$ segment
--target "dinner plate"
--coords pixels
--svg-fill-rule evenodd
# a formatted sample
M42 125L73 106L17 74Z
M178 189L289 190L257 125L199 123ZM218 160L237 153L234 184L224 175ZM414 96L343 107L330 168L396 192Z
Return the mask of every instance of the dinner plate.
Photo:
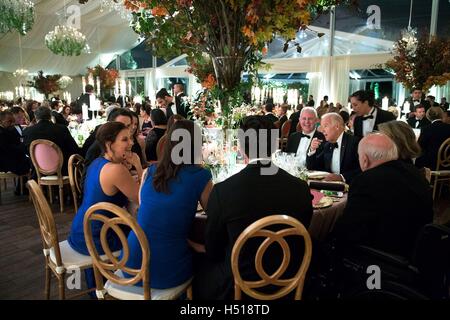
M313 208L318 209L326 208L332 206L333 204L333 199L327 196L324 196L319 202L314 205L313 204Z

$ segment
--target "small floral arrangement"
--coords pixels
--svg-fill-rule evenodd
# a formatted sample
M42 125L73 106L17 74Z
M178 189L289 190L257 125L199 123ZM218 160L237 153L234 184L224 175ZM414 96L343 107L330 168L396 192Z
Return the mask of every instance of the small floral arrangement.
M79 56L82 52L89 53L90 51L86 38L81 32L74 28L62 25L63 26L56 26L54 30L48 33L45 37L45 41L46 45L54 54L66 56Z
M207 90L203 90L198 92L195 98L189 103L190 107L190 115L192 120L201 122L202 126L215 126L215 120L217 116L215 112L215 104L214 100L211 95L211 92Z
M65 76L63 76L57 81L61 89L64 89L68 87L73 81L71 77Z

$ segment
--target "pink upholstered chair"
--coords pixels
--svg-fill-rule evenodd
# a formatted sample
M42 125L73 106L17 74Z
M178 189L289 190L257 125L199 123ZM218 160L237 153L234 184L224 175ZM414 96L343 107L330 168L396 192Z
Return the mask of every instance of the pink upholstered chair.
M45 185L49 186L49 190L50 202L53 203L52 190L52 186L55 185L59 186L60 213L64 212L64 185L69 183L69 176L62 176L61 170L64 160L63 155L59 147L52 141L41 139L39 139L32 142L30 146L30 155L37 174L38 181L37 181L40 186Z

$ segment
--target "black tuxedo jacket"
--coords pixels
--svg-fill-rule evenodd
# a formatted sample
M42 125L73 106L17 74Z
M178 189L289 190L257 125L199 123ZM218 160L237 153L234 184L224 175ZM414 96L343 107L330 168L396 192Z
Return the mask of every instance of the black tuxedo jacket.
M358 146L360 138L354 136L344 132L342 140L342 144L340 152L340 172L344 177L347 183L350 183L354 177L361 173L358 156ZM331 172L331 164L333 152L329 142L325 142L320 146L313 155L307 156L306 163L308 170L315 170Z
M267 118L266 119L270 120L273 124L274 123L278 121L279 121L278 117L277 117L273 114L269 113L271 114L267 114L263 116Z
M172 112L172 107L174 104L173 102L171 103L168 105L167 104L166 111L166 115L167 121L173 114L174 116L173 110Z
M431 124L431 123L426 117L422 118L424 119L418 120L414 117L410 117L412 118L407 119L407 123L413 128L421 129ZM419 122L419 124L416 128L416 123Z
M391 121L396 119L393 113L377 108L377 113L373 130L378 130L378 125L385 122ZM362 138L363 136L363 116L359 116L354 119L354 135L359 137Z
M436 170L437 155L440 147L443 142L448 138L450 138L450 124L447 124L441 121L435 121L435 122L426 127L421 130L421 134L418 140L418 142L422 149L422 153L420 157L417 158L415 163L418 168L427 167L432 170Z
M236 240L243 230L252 223L266 216L282 214L297 218L307 229L310 223L313 211L312 206L312 198L308 185L303 181L292 176L280 168L275 175L261 175L261 165L255 164L250 164L240 172L224 181L215 185L211 192L208 202L205 236L206 255L208 259L215 266L198 275L206 281L199 282L204 284L202 290L208 299L220 299L229 297L233 292L233 284L231 268L231 251ZM254 265L255 251L242 250L240 260L244 276L255 273L251 266ZM280 251L270 251L265 253L272 258L262 260L267 271L271 270L272 262L277 268ZM303 248L297 247L300 251L291 251L291 259L302 257ZM248 245L254 250L253 244Z
M56 125L57 124L58 124L66 126L68 125L68 121L63 117L63 115L55 110L52 110L52 116L54 117Z
M175 101L177 114L178 114L184 117L185 118L187 118L187 114L189 110L185 110L186 106L183 106L183 99L181 99L187 95L183 92L176 96L175 97Z
M287 145L286 150L286 152L291 153L296 153L299 145L302 138L302 132L296 132L289 136ZM316 130L312 138L311 138L309 144L313 138L317 138L325 142L325 138L322 133L317 130Z
M26 155L26 151L24 146L16 136L20 136L14 127L10 128L4 128L0 126L0 171L5 172L10 171L16 174L24 174L29 172L30 168L30 161Z
M397 160L388 162L364 172L354 179L350 187L347 204L344 213L337 221L333 233L336 238L344 247L348 248L349 244L366 245L388 252L401 255L409 258L415 245L416 238L421 227L426 224L432 222L433 217L432 198L429 186L423 175L413 165Z
M29 152L29 148L33 140L44 139L49 140L53 142L58 145L62 152L64 158L62 170L63 174L67 175L67 166L69 157L73 154L79 153L80 149L72 137L67 127L63 126L64 125L55 124L50 121L41 120L36 124L24 130L23 134L24 144L26 148L27 152Z
M426 111L431 107L431 106L428 100L422 99L420 101L420 105L424 106ZM415 108L413 99L411 98L413 97L408 97L410 98L405 99L405 103L407 100L410 104L410 106L411 112L412 112L416 111L413 109ZM404 112L403 108L403 104L402 107L402 111Z

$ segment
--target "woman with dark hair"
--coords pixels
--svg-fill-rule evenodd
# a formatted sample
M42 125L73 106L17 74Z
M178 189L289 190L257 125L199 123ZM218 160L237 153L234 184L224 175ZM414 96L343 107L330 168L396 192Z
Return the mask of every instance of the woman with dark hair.
M141 130L145 136L146 136L152 127L151 118L150 119L151 109L151 105L147 104L144 104L141 108L139 114L143 120Z
M68 117L72 114L71 107L72 106L67 105L66 104L63 108L61 113L65 120L68 121Z
M149 133L146 138L145 145L145 149L147 161L157 161L157 146L158 142L162 136L166 133L167 125L167 119L164 113L161 109L153 109L150 114L151 118L151 121L153 129Z
M133 178L126 165L131 165L135 167L139 178L143 175L139 157L131 151L133 143L130 137L129 130L122 122L109 122L102 125L99 129L96 135L96 139L101 147L102 155L94 160L87 169L86 179L84 185L82 203L76 214L72 224L70 235L68 241L71 247L76 251L85 255L89 255L86 245L84 236L83 223L84 216L89 207L99 202L109 202L117 205L123 207L127 205L129 199L135 202L138 202L138 195L139 185L135 178ZM93 239L97 249L101 253L100 236L101 224L99 223L92 226ZM108 242L112 250L119 250L121 244L120 240L110 235Z
M173 125L168 133L169 138L164 147L162 159L159 163L150 166L144 176L140 192L140 204L138 214L138 223L143 229L149 241L151 255L150 266L151 288L164 289L180 286L193 276L192 265L193 254L189 246L191 243L188 239L199 201L204 209L206 207L212 185L210 172L199 165L202 158L201 149L201 130L194 122L187 120L179 120ZM142 254L139 243L135 234L131 232L128 238L130 250L127 266L131 268L139 268L141 264ZM181 143L185 144L184 139L191 139L187 150L183 149L180 155L180 159L172 159L172 151ZM173 134L177 130L184 130L182 136Z
M139 119L138 114L132 111L130 111L130 112L132 116L132 121L130 129L130 132L133 142L132 152L136 153L139 157L141 161L141 166L146 167L147 162L145 152L145 139L141 136L139 128Z

